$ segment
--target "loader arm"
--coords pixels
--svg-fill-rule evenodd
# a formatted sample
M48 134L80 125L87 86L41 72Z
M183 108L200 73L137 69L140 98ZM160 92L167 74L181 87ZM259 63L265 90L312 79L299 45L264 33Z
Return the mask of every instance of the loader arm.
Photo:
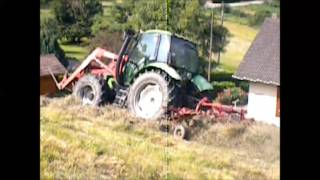
M119 56L111 52L105 50L101 48L97 48L77 67L76 70L68 77L64 76L63 80L56 84L59 90L61 90L67 87L71 82L75 80L75 78L82 74L83 70L88 67L90 63L94 61L98 63L102 68L104 70L104 74L108 74L112 76L115 76L115 68L114 63L110 63L110 65L107 65L102 62L101 59L103 57L110 59L114 62L118 57Z

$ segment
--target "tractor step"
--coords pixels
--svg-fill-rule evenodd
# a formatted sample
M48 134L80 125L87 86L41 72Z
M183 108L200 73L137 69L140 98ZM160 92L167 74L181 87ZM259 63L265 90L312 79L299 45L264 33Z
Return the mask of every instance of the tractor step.
M118 86L116 88L116 94L113 104L114 105L122 108L123 107L126 105L127 96L128 96L129 89L128 87Z

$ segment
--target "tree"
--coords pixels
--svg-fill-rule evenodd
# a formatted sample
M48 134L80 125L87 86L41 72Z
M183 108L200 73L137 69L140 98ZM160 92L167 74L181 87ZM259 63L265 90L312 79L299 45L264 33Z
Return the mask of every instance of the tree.
M222 3L222 1L225 3L232 3L237 2L244 1L246 0L212 0L213 3ZM248 1L249 0L247 0L247 1Z
M51 0L40 0L40 5L47 5L53 1Z
M90 51L91 51L98 47L106 49L114 53L118 53L121 47L123 42L121 40L123 36L124 35L120 32L110 32L103 30L102 30L98 32L92 40L91 38L89 49L90 47Z
M81 37L91 36L91 27L93 24L96 15L102 14L103 10L100 0L55 0L53 4L53 10L55 14L55 18L58 23L58 27L60 34L68 40L72 42L80 42Z
M169 23L167 23L166 18L167 9L166 8L166 0L123 0L123 3L114 5L110 11L111 16L104 17L104 19L100 18L95 27L95 32L97 32L101 29L108 30L112 32L117 31L123 31L129 28L132 28L137 31L151 29L164 29L184 36L192 40L198 44L201 50L201 55L207 55L208 51L210 36L210 16L207 15L203 6L204 0L170 0L168 17ZM227 34L227 29L215 24L214 23L213 32L213 51L216 52L222 49L226 45L227 41L225 37Z
M64 52L59 45L58 41L59 35L59 33L57 27L57 23L55 20L51 19L47 19L45 20L40 25L40 54L51 54L51 53L55 54L60 61L66 66L68 65L67 61L65 60L65 56Z

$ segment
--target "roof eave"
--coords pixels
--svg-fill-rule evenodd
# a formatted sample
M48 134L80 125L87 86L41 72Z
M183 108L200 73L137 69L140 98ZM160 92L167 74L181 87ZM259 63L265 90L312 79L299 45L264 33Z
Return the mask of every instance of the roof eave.
M280 83L272 81L266 81L259 79L254 79L247 77L241 77L234 75L232 75L233 78L241 80L246 80L252 82L257 82L265 84L270 85L280 86Z

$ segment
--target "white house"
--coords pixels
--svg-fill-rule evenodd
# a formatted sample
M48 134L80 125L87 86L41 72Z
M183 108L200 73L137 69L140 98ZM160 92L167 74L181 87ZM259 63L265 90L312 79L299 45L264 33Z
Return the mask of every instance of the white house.
M277 18L267 18L261 27L261 28L254 41L246 54L237 71L233 76L233 78L250 81L247 111L247 117L255 119L255 120L273 124L280 127L280 20Z

